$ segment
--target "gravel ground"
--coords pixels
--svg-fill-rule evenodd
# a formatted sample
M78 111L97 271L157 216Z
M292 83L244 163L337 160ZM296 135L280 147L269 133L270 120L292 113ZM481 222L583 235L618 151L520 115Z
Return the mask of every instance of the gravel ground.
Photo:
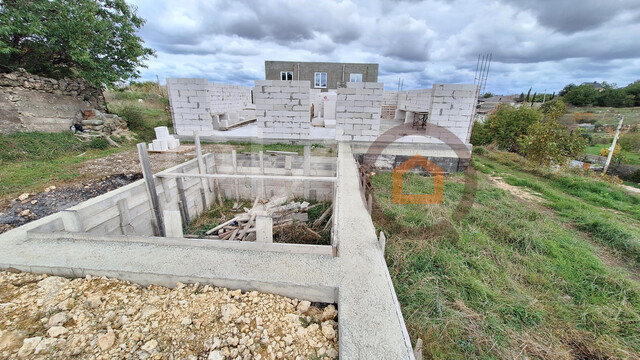
M157 286L144 287L124 281L102 277L90 277L71 280L59 277L15 272L0 272L0 359L243 359L292 359L337 358L337 312L332 304L321 310L307 302L271 294L235 291L207 286L177 284L174 289Z

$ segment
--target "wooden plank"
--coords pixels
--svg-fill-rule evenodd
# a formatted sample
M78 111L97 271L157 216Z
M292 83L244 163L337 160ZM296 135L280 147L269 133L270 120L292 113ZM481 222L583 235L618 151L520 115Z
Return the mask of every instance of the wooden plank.
M231 129L249 124L257 121L257 119L249 119L247 120L239 121L239 122L232 124L224 128L222 127L219 129L222 131L226 131Z
M269 154L273 154L288 155L298 155L298 153L296 152L278 151L269 150L265 151Z
M137 146L144 179L147 187L147 192L151 202L155 219L158 226L160 236L165 237L162 213L156 191L152 170L147 151L146 143L138 143Z
M120 215L120 228L123 235L130 235L133 233L130 228L131 218L127 202L127 199L121 199L117 201L117 205Z

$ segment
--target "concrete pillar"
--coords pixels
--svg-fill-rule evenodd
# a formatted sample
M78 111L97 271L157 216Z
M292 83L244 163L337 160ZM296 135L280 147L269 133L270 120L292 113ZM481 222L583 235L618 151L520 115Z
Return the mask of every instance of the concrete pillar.
M404 120L404 124L412 124L414 117L414 112L408 111L406 111L406 115Z
M265 215L257 215L256 220L256 242L260 242L273 243L273 220L271 216Z
M165 231L167 237L183 238L183 231L181 215L179 211L175 211L165 210L163 212Z

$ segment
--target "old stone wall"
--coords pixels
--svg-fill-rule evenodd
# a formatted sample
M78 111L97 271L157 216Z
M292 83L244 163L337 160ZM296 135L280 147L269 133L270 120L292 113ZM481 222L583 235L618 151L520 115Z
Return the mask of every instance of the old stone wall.
M265 138L292 139L309 139L311 122L310 117L310 86L308 81L288 81L266 80L256 80L254 91L254 101L256 108L256 114L259 131L258 135Z
M104 98L100 89L94 87L82 79L72 80L68 78L57 80L30 74L23 70L10 73L0 74L0 133L6 134L15 132L26 131L57 132L68 130L74 122L82 120L82 112L95 109L104 111Z
M337 140L371 141L375 140L380 133L380 126L383 96L383 83L364 83L348 82L346 88L341 88L337 89L336 121L336 136Z

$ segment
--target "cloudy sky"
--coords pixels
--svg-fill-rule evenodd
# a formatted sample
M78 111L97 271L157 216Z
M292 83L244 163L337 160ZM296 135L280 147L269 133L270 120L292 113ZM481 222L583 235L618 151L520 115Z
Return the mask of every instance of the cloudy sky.
M257 79L264 79L264 60L355 62L380 63L380 81L385 83L385 88L396 90L399 78L404 79L404 89L428 88L434 83L473 83L478 55L492 53L493 59L485 91L502 94L526 92L531 87L536 91L558 92L565 84L589 81L606 81L622 87L640 78L640 5L638 0L409 0L349 0L341 1L319 0L126 0L138 7L138 14L148 21L139 34L157 54L142 71L142 79L155 80L157 73L163 82L165 77L204 77L216 82L250 85Z

